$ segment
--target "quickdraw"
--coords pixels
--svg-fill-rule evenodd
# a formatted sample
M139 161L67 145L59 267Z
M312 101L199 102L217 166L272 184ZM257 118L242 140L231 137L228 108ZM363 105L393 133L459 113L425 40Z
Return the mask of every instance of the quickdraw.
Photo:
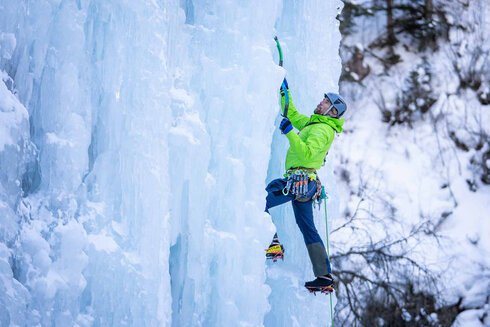
M292 183L292 179L288 177L286 185L282 191L283 195L287 196L289 194Z
M298 169L293 172L287 175L287 181L286 185L282 191L284 195L288 195L290 193L298 197L305 196L308 192L308 184L310 180L314 180L317 176L313 176L307 171Z
M317 179L317 190L313 197L312 197L315 201L314 206L317 205L319 211L321 207L321 200L327 199L328 197L325 191L324 185L323 187L319 179Z

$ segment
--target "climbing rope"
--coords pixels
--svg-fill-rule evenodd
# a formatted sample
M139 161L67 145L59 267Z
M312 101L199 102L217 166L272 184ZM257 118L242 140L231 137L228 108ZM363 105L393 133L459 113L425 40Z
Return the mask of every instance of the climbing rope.
M320 197L324 199L324 206L326 225L326 231L327 251L327 257L330 263L329 246L329 239L328 224L327 205L327 201L328 197L326 193L325 192L323 185ZM330 301L331 321L331 326L333 327L333 310L332 297L332 293L330 293Z

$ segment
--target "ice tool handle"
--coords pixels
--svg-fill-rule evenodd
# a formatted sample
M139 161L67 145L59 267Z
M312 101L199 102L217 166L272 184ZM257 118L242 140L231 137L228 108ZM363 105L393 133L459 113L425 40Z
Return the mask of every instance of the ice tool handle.
M289 105L289 100L288 87L286 78L284 78L281 88L285 96L285 104L284 111L282 115L283 117L287 118L288 109ZM283 67L283 56L281 47L278 39L276 35L274 39L276 42L277 47L279 54L279 66Z
M274 36L274 40L276 41L277 49L278 47L279 57L279 66L283 67L283 57L281 47L279 42L277 36Z

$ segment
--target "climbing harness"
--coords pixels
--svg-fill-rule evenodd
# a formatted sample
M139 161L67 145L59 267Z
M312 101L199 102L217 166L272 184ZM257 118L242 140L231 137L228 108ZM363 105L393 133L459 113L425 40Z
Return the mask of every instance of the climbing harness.
M282 191L283 195L287 195L289 194L296 195L296 200L303 202L309 201L312 198L306 197L309 190L308 186L310 181L317 180L316 170L308 168L300 167L295 168L290 168L284 176L286 178L286 185Z
M308 190L308 186L307 188L309 178L308 173L305 171L299 169L287 175L287 181L286 185L283 190L283 195L287 195L290 193L297 196L305 196Z

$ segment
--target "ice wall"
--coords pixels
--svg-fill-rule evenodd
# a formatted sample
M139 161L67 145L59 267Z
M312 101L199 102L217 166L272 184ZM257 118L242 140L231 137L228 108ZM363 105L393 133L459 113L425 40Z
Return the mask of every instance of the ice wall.
M0 325L4 326L158 326L274 326L283 325L312 326L325 325L330 319L328 297L311 297L301 285L308 279L313 278L305 249L289 208L272 213L288 252L287 260L272 266L264 261L264 250L276 229L268 215L263 213L266 182L281 175L287 146L285 138L277 133L278 88L286 71L278 66L273 35L278 34L283 44L287 73L296 106L309 115L326 90L335 90L340 69L338 54L337 2L311 1L166 1L48 0L36 2L9 0L0 3L0 185ZM328 164L324 171L324 183L334 185ZM319 212L319 231L325 227Z
M341 39L336 18L339 3L335 1L316 1L290 2L286 1L276 24L277 32L282 38L283 49L289 85L296 109L309 116L328 89L338 93L338 80L341 64L338 54L338 45ZM304 282L314 279L311 266L302 236L295 222L292 207L288 205L272 209L271 213L278 231L278 235L286 250L286 257L284 261L274 265L269 265L267 271L267 283L271 288L269 299L271 307L264 320L265 326L329 326L331 322L330 313L331 305L335 307L336 299L333 295L331 304L329 296L311 297L303 288ZM334 177L332 171L332 160L335 156L339 140L335 140L328 157L326 166L319 171L320 177L330 197L328 204L329 224L335 217L338 204ZM280 132L274 131L271 158L268 168L267 182L282 175L288 143ZM326 245L325 212L321 210L314 209L315 215L315 224ZM277 117L276 127L282 118Z

